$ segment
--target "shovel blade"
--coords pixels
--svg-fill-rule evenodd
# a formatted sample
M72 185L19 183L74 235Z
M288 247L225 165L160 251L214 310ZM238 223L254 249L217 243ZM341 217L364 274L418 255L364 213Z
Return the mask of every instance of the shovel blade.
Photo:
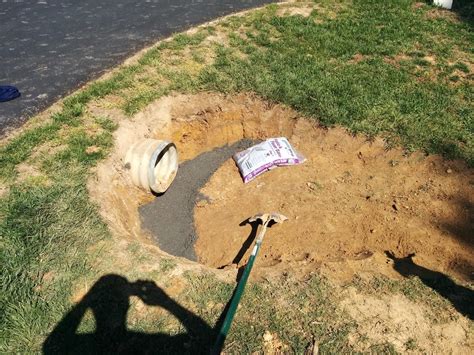
M282 214L275 212L271 212L273 213L264 213L258 214L248 220L251 222L261 221L262 224L268 224L271 220L275 223L282 223L289 218L287 218L287 217Z

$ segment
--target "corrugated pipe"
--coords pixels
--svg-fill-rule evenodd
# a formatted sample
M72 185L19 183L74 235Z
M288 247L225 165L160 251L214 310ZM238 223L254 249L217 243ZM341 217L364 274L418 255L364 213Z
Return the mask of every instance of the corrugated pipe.
M129 149L125 158L125 167L130 170L132 180L134 184L147 190L150 190L156 193L164 193L169 187L173 181L177 173L178 167L178 153L175 144L171 142L151 139L145 139L135 143Z

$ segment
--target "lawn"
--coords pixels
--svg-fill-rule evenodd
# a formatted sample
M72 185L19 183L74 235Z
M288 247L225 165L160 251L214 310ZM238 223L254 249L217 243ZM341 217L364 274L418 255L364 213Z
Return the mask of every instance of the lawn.
M105 273L118 273L130 279L147 278L170 288L177 274L186 286L177 298L212 327L232 292L233 285L221 280L211 272L192 269L176 274L181 268L174 259L154 254L152 249L138 243L115 240L88 195L87 183L94 173L93 169L111 150L117 122L92 114L91 104L98 103L132 116L160 97L177 92L190 93L213 91L227 93L252 92L269 101L283 103L328 127L339 125L372 138L378 136L385 138L387 147L403 147L408 154L416 150L464 161L471 167L474 163L474 60L473 5L466 2L455 12L444 11L427 4L404 0L343 0L306 2L270 6L209 24L160 42L124 65L67 97L49 111L38 116L3 141L0 147L0 264L0 353L28 353L41 351L45 338L76 301L83 287L88 288ZM237 353L262 350L262 337L269 332L279 339L288 351L301 353L317 340L321 352L337 353L355 351L348 335L356 328L355 321L337 307L339 292L323 276L315 275L304 282L287 277L250 284L227 343L227 351ZM184 328L171 316L161 313L146 315L135 304L129 316L133 330L178 335ZM409 288L429 307L444 313L449 306L438 295L414 278L395 286L391 280L376 290L389 288L398 294ZM367 343L368 351L391 353L395 349L389 342ZM90 314L85 317L81 331L94 329ZM112 252L121 252L134 262L116 261ZM204 341L190 337L187 342L189 351ZM414 341L406 345L408 350L417 349ZM374 288L369 283L362 288Z

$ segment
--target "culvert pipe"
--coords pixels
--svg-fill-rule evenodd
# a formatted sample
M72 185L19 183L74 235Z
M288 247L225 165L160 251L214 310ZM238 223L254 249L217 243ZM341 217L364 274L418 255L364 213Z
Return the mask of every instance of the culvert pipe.
M126 153L125 162L125 167L129 169L133 183L137 186L149 191L150 190L156 193L164 193L169 187L173 181L177 173L178 165L178 153L174 143L166 141L151 139L144 139L133 144Z

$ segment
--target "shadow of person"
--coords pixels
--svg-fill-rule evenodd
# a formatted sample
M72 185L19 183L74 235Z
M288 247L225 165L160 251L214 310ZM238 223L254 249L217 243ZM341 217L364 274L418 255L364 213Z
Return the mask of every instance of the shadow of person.
M458 285L448 276L440 272L434 271L421 266L414 263L413 258L416 254L411 254L403 258L397 258L391 251L385 251L386 256L394 261L394 269L405 277L416 276L427 286L434 290L441 296L451 302L457 311L464 315L472 320L474 319L474 291L466 287Z
M202 319L173 300L159 287L154 282L140 280L132 283L122 276L114 274L109 274L100 278L86 295L66 314L49 335L43 345L43 354L59 354L120 353L124 354L169 353L208 353L215 336L214 330ZM186 333L171 335L163 333L147 333L128 330L126 322L131 296L138 296L147 306L160 306L176 317L186 329ZM88 309L92 312L95 320L96 327L94 333L79 333L78 329Z

